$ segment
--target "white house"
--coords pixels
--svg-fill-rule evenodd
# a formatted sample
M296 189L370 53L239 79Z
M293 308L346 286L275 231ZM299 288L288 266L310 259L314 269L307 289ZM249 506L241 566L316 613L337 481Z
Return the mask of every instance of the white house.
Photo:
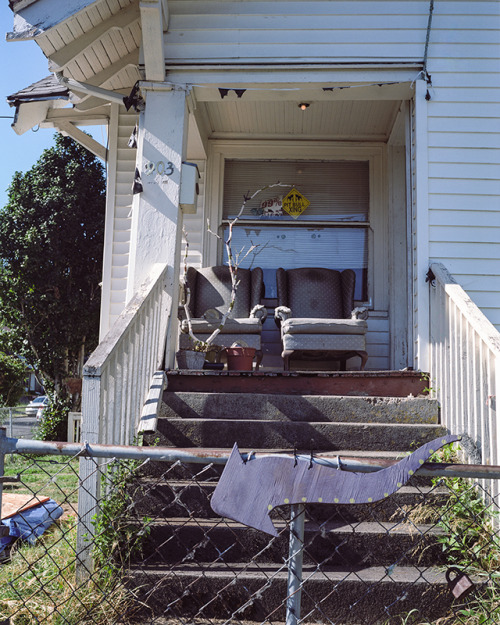
M17 111L13 129L20 134L34 126L53 127L75 138L107 162L108 182L101 329L102 342L86 371L84 410L97 406L86 424L88 438L124 442L131 436L153 372L161 366L166 337L166 367L173 366L177 331L176 313L183 223L189 235L189 264L208 266L224 263L222 245L206 228L222 230L239 207L244 194L277 181L294 184L312 204L298 219L259 215L260 201L280 195L272 188L250 207L236 229L237 241L262 243L257 263L265 269L267 304L273 305L274 271L280 266L350 266L357 271L357 302L368 307L368 370L411 368L429 371L449 419L464 405L494 423L500 378L500 10L498 1L426 0L241 0L10 0L15 20L8 41L36 40L54 76L10 98ZM134 392L129 425L102 425L105 411L125 404L123 387ZM270 327L264 331L270 365L279 366L279 338ZM79 129L88 124L107 124L108 145L102 146ZM133 193L134 180L142 186L142 192Z

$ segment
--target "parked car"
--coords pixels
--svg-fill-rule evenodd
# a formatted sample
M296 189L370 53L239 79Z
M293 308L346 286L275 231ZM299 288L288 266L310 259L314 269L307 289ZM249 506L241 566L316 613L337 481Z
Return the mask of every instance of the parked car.
M45 408L49 402L49 398L46 396L39 396L34 399L26 406L25 413L28 415L37 415L38 409L41 408Z
M43 417L43 416L46 406L40 406L37 411L36 416L36 420L40 422Z

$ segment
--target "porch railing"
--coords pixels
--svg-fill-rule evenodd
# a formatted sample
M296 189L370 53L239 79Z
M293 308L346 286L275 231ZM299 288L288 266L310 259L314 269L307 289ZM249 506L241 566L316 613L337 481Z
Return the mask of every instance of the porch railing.
M167 265L155 265L149 279L132 299L86 363L83 374L81 438L83 442L113 445L130 445L138 434L140 420L144 417L145 396L156 397L158 406L161 394L158 390L160 375L157 371L163 367L167 334L170 319L167 289ZM97 472L82 459L80 466L80 480L88 485L80 494L78 512L83 522L79 524L78 547L81 553L80 561L87 569L91 568L89 545L91 538L83 528L92 526L90 521L95 512L95 502L99 496L100 483ZM148 400L148 419L153 418L149 398Z
M145 398L155 373L163 364L169 315L166 300L166 280L167 266L157 265L148 280L129 303L107 335L92 354L84 367L82 440L90 442L115 445L132 443L137 431Z
M497 417L497 406L500 390L500 334L479 309L441 263L433 263L430 268L430 380L429 384L433 394L441 403L441 420L453 433L466 434L463 445L470 461L487 465L498 464L500 457Z

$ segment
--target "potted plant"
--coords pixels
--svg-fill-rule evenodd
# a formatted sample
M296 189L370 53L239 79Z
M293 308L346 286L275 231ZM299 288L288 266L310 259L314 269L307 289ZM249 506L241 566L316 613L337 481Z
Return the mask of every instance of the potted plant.
M205 358L205 352L203 343L199 341L200 345L196 343L193 344L193 348L188 350L183 348L176 353L177 364L180 369L190 369L199 370L203 369Z

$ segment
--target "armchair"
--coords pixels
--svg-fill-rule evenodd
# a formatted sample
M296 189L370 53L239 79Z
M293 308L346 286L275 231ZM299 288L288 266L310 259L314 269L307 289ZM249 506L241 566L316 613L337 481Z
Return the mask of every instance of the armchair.
M233 309L215 341L218 346L229 347L236 341L256 349L256 371L258 369L263 357L261 342L262 324L267 316L267 309L259 303L264 293L263 273L261 268L247 269L238 268L237 272L239 282ZM231 300L231 278L228 266L216 266L199 269L188 267L183 286L189 293L189 309L192 319L193 333L202 341L207 339L220 324L220 318L226 312ZM180 328L179 347L188 350L192 345L184 309L179 307Z
M365 367L368 357L366 350L367 312L364 308L354 308L355 271L348 269L341 272L336 270L321 268L303 268L287 270L280 268L277 273L278 306L275 311L275 320L281 330L284 366L285 371L289 370L290 356L295 355L305 357L318 356L324 353L326 358L341 361L341 368L345 370L347 358L357 355L361 358L361 371Z

